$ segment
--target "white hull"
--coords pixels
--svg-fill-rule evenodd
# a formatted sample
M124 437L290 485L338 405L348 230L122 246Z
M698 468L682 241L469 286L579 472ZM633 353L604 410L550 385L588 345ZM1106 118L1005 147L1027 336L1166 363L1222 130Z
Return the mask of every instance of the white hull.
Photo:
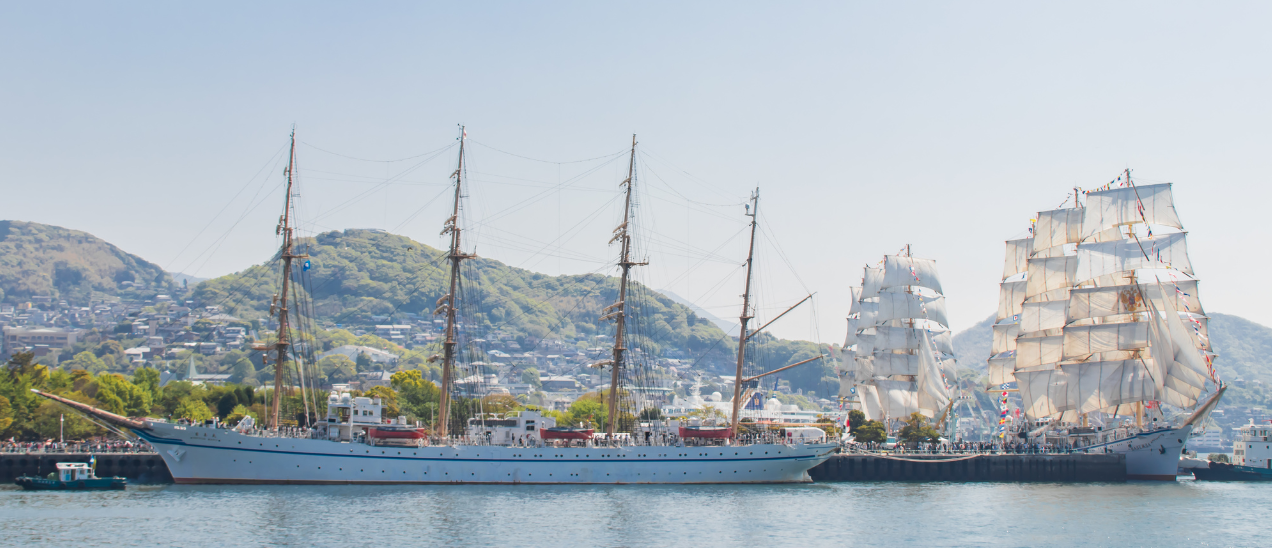
M177 483L269 484L416 484L475 483L481 484L788 483L811 481L807 471L827 459L837 446L833 444L774 444L700 447L638 446L576 448L485 446L390 447L312 439L248 436L230 430L146 421L147 428L134 431L158 450Z
M1192 423L1182 427L1143 433L1120 440L1092 446L1085 448L1085 452L1098 453L1125 453L1128 479L1175 481L1183 448L1193 428Z

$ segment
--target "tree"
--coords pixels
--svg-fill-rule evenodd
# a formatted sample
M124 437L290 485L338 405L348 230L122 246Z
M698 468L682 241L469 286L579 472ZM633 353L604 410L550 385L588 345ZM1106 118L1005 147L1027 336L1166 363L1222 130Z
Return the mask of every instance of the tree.
M0 396L0 432L6 431L13 422L13 412L12 407L8 399L4 396Z
M87 350L78 353L71 359L62 363L63 367L67 369L80 369L95 373L99 373L106 370L106 365L104 361L92 352Z
M886 429L881 422L871 420L863 423L858 427L853 430L855 441L862 443L881 443L886 441L887 435Z
M855 432L860 426L866 422L865 414L860 410L851 410L848 415L848 420L850 431Z
M659 420L663 418L661 410L657 407L650 406L642 410L639 415L640 420L645 421Z
M237 422L242 420L245 416L252 416L255 421L257 419L256 415L245 406L241 404L234 407L225 419L227 423L237 424Z
M383 416L396 419L401 413L398 401L398 394L393 388L385 386L375 386L367 391L363 396L374 398L380 398L384 409Z
M192 397L187 397L180 401L173 412L173 417L178 418L182 418L194 421L202 421L211 419L213 415L206 404L200 399Z
M145 390L133 384L121 375L114 373L101 373L95 380L97 384L97 392L94 396L106 410L125 416L144 416L150 412L152 403L151 395Z
M482 405L481 409L487 413L497 413L504 414L515 410L521 407L519 402L513 396L505 394L493 394L483 397L481 401Z
M221 397L217 402L217 416L223 418L227 418L240 403L236 395L233 391L230 391L221 396Z
M898 438L905 443L912 445L922 442L937 443L940 439L940 433L928 424L928 418L920 413L915 412L907 419L905 424L898 434Z
M1212 462L1225 463L1230 463L1228 455L1223 453L1210 453L1208 456L1208 461Z
M521 381L524 383L529 384L536 390L543 388L539 371L533 367L528 367L521 373Z
M143 367L136 370L133 375L132 383L145 391L150 395L152 403L158 400L160 395L160 374L156 369L149 367Z
M584 423L588 426L594 428L598 428L606 423L608 410L606 405L598 399L588 398L589 395L584 395L570 405L568 412L569 427L579 423Z
M394 373L390 379L391 385L399 394L399 404L403 410L418 418L424 419L435 418L437 413L436 406L440 400L440 389L431 381L424 379L420 370L404 370Z
M362 372L370 370L373 366L373 362L370 356L364 352L360 352L357 357L355 364L356 372Z
M331 382L345 382L356 377L357 372L355 367L355 363L346 356L339 354L334 354L321 359L318 364L324 375L328 377Z
M232 365L231 371L230 382L239 383L255 374L256 370L254 366L248 358L241 358Z

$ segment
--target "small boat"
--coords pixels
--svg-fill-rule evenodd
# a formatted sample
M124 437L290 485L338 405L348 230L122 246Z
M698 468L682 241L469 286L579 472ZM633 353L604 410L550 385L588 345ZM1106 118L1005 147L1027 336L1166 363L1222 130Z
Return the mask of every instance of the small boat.
M546 427L540 429L540 437L545 440L559 439L568 440L583 440L592 439L595 430L591 428L569 427L555 427Z
M95 475L93 470L88 463L56 463L57 472L48 478L41 478L29 476L22 476L16 479L14 483L26 490L124 490L126 486L126 479L122 477L114 477L100 478Z
M1238 439L1233 442L1233 463L1217 462L1210 462L1205 466L1196 465L1190 468L1196 480L1208 481L1272 481L1272 424L1255 424L1252 419L1250 423L1240 428Z
M683 425L679 427L679 434L681 438L727 439L732 437L732 431L731 427L725 426L703 426Z
M423 429L404 425L394 424L386 424L367 428L366 432L368 437L374 439L396 439L417 440L425 437L427 432Z

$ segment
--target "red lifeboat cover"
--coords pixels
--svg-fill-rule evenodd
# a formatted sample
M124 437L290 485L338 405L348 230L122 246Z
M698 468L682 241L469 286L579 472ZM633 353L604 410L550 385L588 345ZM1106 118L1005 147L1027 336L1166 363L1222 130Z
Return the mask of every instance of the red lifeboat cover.
M595 429L587 428L555 427L549 427L540 429L540 435L542 439L579 439L584 440L592 438Z
M421 439L425 437L425 431L420 428L409 427L390 425L383 425L385 426L371 427L367 429L367 434L370 438L377 439Z
M710 426L681 426L679 429L679 435L683 438L698 438L721 439L729 439L732 435L732 430L730 427Z

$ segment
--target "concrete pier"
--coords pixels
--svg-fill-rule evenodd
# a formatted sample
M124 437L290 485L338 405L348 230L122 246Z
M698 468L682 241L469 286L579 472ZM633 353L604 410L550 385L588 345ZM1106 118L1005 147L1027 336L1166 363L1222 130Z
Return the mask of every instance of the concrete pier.
M99 477L121 476L138 483L171 483L173 479L165 463L156 453L96 453L97 460L96 473ZM89 462L91 454L85 453L40 453L0 453L0 481L10 483L16 478L23 475L44 476L54 471L57 462Z
M1012 454L954 455L883 455L839 454L809 471L812 480L820 482L887 481L1014 482L1126 482L1125 454Z

